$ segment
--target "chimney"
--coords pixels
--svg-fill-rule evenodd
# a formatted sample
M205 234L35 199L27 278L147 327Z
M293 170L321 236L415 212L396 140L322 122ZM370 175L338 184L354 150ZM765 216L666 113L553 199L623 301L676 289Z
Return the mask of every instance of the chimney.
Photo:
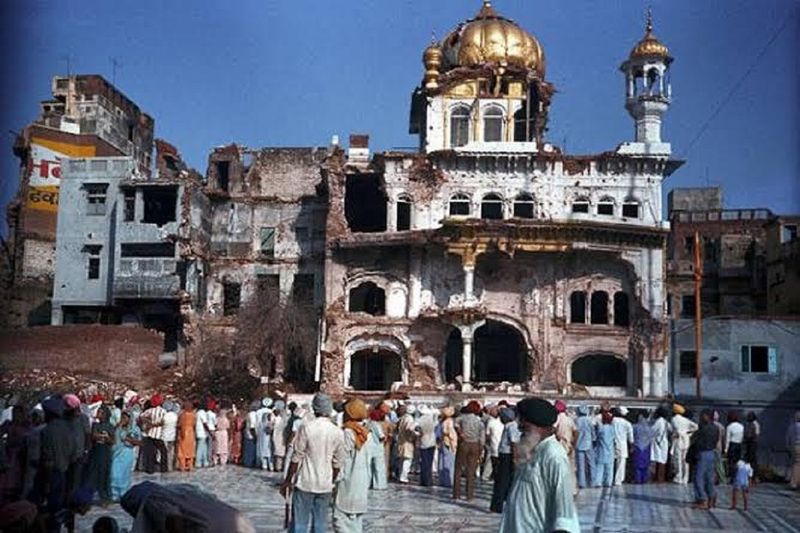
M349 139L348 162L352 164L365 164L369 162L370 155L369 150L369 135L363 134L350 134Z

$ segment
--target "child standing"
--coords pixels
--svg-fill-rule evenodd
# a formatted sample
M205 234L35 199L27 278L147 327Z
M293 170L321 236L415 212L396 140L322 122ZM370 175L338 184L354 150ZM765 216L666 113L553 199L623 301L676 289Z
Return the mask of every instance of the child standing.
M753 475L753 470L750 464L741 459L737 462L732 489L732 501L730 509L734 510L737 506L737 492L741 492L744 504L744 510L748 511L748 495L750 480Z

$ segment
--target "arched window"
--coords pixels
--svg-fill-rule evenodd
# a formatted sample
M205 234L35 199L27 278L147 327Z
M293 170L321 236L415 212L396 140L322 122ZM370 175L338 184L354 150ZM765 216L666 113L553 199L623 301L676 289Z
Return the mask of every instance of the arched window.
M400 231L411 230L411 213L412 203L410 198L406 195L402 195L397 199L396 210L396 229Z
M517 196L514 201L514 209L513 216L517 218L523 218L532 219L534 216L534 199L530 194L522 193Z
M503 219L503 203L502 199L498 194L490 193L483 197L481 205L481 218L486 219L499 220Z
M604 291L596 291L591 294L591 313L590 320L591 324L608 324L608 293Z
M628 295L624 292L616 292L614 295L614 326L629 327L629 302Z
M385 291L372 282L367 281L350 290L349 295L349 303L348 308L350 312L364 312L374 316L380 316L385 315Z
M640 205L638 201L634 199L629 199L624 202L622 208L622 214L623 218L629 218L638 219L640 216Z
M587 198L578 198L573 201L572 206L572 213L589 213L589 202Z
M582 324L586 322L586 293L583 291L576 291L571 293L570 298L570 323L580 323Z
M502 109L498 107L493 106L485 109L483 116L483 140L486 142L499 142L503 140L503 133L504 115Z
M597 207L597 214L607 216L614 216L614 200L609 197L604 197L598 202Z
M451 196L449 207L449 216L469 216L470 212L470 198L465 194L459 193Z
M451 110L450 123L450 141L451 147L458 147L466 145L469 140L470 107L463 105L458 105Z

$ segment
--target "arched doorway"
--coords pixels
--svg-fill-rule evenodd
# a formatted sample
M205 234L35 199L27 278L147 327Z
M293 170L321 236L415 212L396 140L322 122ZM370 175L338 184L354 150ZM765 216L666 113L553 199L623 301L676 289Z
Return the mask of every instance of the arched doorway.
M506 381L516 383L528 381L528 350L522 334L516 328L497 321L487 320L486 324L476 330L474 336L474 381L481 382L499 382Z
M444 379L446 383L451 383L455 381L455 377L463 374L463 343L461 333L458 328L453 328L449 335L445 346L444 367Z
M571 377L573 383L588 386L619 387L626 387L627 383L627 370L625 361L615 356L607 354L591 354L580 357L572 363Z
M382 349L364 349L356 352L351 356L350 379L350 386L356 390L388 390L394 381L402 381L401 361L400 356L393 351Z

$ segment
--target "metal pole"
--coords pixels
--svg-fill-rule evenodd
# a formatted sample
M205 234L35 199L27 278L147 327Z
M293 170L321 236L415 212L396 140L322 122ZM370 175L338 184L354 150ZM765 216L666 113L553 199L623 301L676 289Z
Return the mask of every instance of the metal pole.
M702 260L700 246L700 238L699 233L695 230L694 237L694 274L695 316L695 349L696 397L702 399L701 383L702 371L702 322L701 299L701 289L703 270Z

